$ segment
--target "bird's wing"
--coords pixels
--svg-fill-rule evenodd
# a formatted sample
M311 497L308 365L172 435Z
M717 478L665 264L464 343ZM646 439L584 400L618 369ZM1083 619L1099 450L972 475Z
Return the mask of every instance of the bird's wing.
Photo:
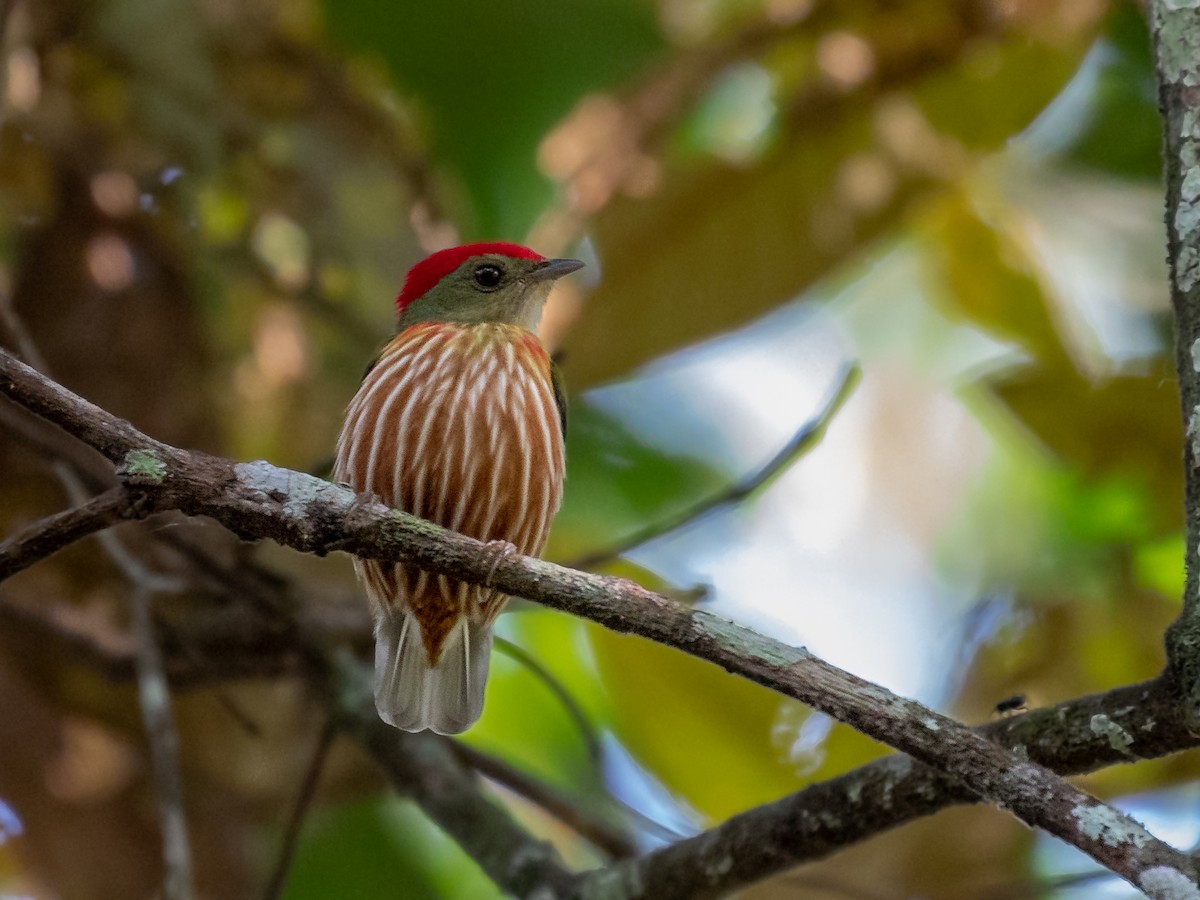
M560 368L557 363L552 360L550 366L551 379L555 402L558 409L563 438L565 439L567 433L568 415L568 404L564 380Z

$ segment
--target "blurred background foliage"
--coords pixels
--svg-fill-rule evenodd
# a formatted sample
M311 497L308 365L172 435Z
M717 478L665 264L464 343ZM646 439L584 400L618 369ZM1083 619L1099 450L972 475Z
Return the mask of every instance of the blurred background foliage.
M0 270L6 345L15 340L14 311L62 382L167 442L321 472L363 365L391 328L391 296L422 253L460 240L504 238L588 260L584 276L559 287L542 324L574 391L567 499L546 556L568 563L687 509L761 466L823 405L847 359L861 361L865 378L820 445L753 496L596 565L681 595L975 723L1014 693L1037 705L1155 675L1182 586L1181 430L1171 362L1153 71L1142 9L1118 0L590 0L384 4L345 0L7 0L1 9ZM558 787L651 846L856 766L882 752L867 739L706 664L539 609L517 606L499 630L545 670L498 652L483 721L463 739ZM130 651L121 577L94 546L82 545L4 585L0 649L0 893L44 899L151 896L161 875L152 787L133 686L98 670L60 640L65 630L118 655ZM191 832L204 895L258 896L323 721L318 706L294 678L262 675L176 693ZM1126 896L1120 884L1074 879L1089 863L988 809L954 809L747 892L752 897ZM386 788L359 750L336 743L285 896L488 897L496 892L457 849ZM1183 844L1200 840L1190 755L1100 773L1086 782ZM347 562L256 547L254 557L286 579L337 639L362 642L367 626ZM42 454L5 431L0 439L0 529L7 533L66 504ZM188 652L188 635L238 613L199 592L159 606L168 654ZM592 847L526 802L501 789L497 795L577 866L600 861Z

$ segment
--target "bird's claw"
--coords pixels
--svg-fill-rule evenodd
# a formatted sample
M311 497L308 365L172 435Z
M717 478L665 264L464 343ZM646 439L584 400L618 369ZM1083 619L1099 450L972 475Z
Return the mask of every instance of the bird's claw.
M486 542L483 554L484 559L491 558L491 565L482 585L489 589L493 587L493 579L496 571L502 561L513 556L519 556L520 552L511 542L504 540L493 540Z
M375 504L383 502L379 496L369 491L356 492L353 499L348 506L344 518L344 523L347 529L351 531L370 521L369 511ZM351 485L343 483L343 486L353 489Z

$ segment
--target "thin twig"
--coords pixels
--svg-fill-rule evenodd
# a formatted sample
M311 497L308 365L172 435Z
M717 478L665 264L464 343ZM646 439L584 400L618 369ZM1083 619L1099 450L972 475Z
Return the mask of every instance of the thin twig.
M131 501L127 491L121 487L116 487L73 508L54 514L31 525L0 543L0 582L53 554L67 546L136 513L136 504Z
M462 762L483 776L544 810L613 859L621 859L633 856L637 849L630 837L618 828L580 806L578 801L565 795L544 782L525 773L503 760L458 741L446 737L445 741Z
M580 734L591 762L599 770L603 770L605 753L602 741L583 710L558 679L537 660L520 646L497 635L494 640L496 649L523 665L553 693L572 720ZM628 817L633 819L648 832L668 841L678 839L684 836L614 796L610 794L610 798ZM528 799L538 802L537 798L524 795ZM512 785L505 785L516 790Z
M294 807L285 830L278 860L263 894L263 900L277 900L283 893L298 844L304 821L315 797L320 777L336 734L332 718L326 722L321 731Z
M45 358L41 353L25 326L23 321L13 307L10 295L7 291L0 289L0 324L9 335L18 356L26 363L49 377L53 376ZM7 21L9 5L6 1L0 9L3 21Z
M108 462L91 447L70 437L44 420L5 399L0 404L0 429L20 442L40 461L47 461L56 475L55 464L65 464L75 471L90 492L99 493L118 483Z
M535 658L520 646L498 635L493 638L496 649L514 660L524 667L552 693L568 715L579 732L590 760L595 766L600 767L603 763L603 747L598 735L583 710L558 679Z
M569 568L591 570L653 540L691 524L718 507L744 502L766 488L795 462L820 442L837 412L842 408L861 379L861 371L857 364L849 364L841 370L837 386L820 412L802 426L779 452L760 468L741 480L665 520L647 525L604 549L588 552L566 564Z
M140 584L134 586L129 595L137 644L138 694L150 748L159 807L165 868L163 893L168 900L190 900L193 896L191 854L184 811L183 788L178 763L178 743L160 651L153 623L150 591Z

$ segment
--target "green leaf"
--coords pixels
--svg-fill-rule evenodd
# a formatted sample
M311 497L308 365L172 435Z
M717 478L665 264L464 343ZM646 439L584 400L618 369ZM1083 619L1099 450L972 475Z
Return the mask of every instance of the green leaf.
M668 351L737 326L793 298L879 239L900 227L917 202L941 192L952 173L970 171L970 153L993 150L1030 123L1068 79L1083 51L1085 34L1074 34L1069 47L1041 44L1022 35L983 48L948 46L948 60L924 58L890 82L886 93L815 101L804 94L811 81L795 85L796 97L782 96L776 101L791 112L778 127L778 141L752 165L728 165L681 154L665 160L661 187L647 198L614 200L596 216L593 233L603 265L603 279L567 340L571 380L578 388L610 379Z
M650 5L629 0L575 0L567 6L550 0L517 0L498 6L460 0L431 4L398 4L337 0L325 0L324 15L334 36L348 49L367 52L383 60L396 84L415 97L428 118L435 155L451 165L466 185L475 216L468 233L479 236L518 236L524 234L552 195L550 185L538 172L534 160L540 139L584 94L619 84L635 75L663 46Z
M1134 478L1155 501L1150 528L1160 534L1182 525L1183 470L1178 457L1183 438L1178 399L1169 365L1164 361L1145 375L1118 375L1095 385L1074 371L1021 370L992 386L997 395L1048 448L1080 469L1085 476L1094 477L1105 474L1124 474Z
M799 704L679 651L635 637L621 635L590 625L588 631L600 674L611 697L615 733L636 759L670 790L683 797L690 806L713 819L722 819L752 806L773 800L806 784L854 766L880 754L878 745L848 728L835 727L828 737L808 748L796 738L813 712Z
M917 226L924 239L921 258L936 288L933 294L940 306L996 337L1018 344L1044 365L1059 368L1071 367L1048 306L1049 301L1037 277L1035 267L1013 240L983 220L965 193L956 191L930 207Z
M352 803L315 815L303 834L284 895L285 900L327 900L332 897L379 897L402 896L408 900L437 900L445 896L498 897L500 893L466 856L413 807L390 798Z
M1082 126L1061 152L1066 161L1120 176L1158 181L1161 175L1162 122L1157 110L1157 91L1150 39L1144 14L1132 3L1123 2L1114 4L1101 41L1093 49L1089 62L1095 66L1095 82L1083 112Z
M1136 548L1134 559L1135 579L1140 586L1156 591L1172 601L1181 600L1184 591L1186 546L1184 535L1180 532L1157 540L1144 543Z

